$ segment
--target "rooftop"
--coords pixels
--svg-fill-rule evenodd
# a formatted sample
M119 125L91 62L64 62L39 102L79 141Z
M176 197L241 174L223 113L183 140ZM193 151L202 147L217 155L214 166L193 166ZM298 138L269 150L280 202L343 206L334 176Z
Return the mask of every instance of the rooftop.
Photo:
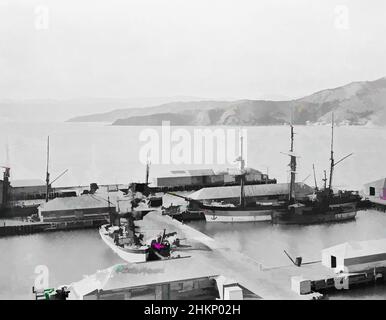
M72 284L73 291L76 295L81 297L96 290L111 290L122 289L168 282L180 281L190 279L209 277L214 277L218 275L208 266L192 263L192 258L181 258L181 259L134 264L118 264L106 269L101 270L90 276L86 277L80 281Z
M43 180L37 179L24 179L22 180L12 180L10 184L11 184L11 186L15 188L18 187L26 187L41 186L45 186L46 184Z
M331 247L327 248L323 250L329 251L333 251L343 255L346 259L350 258L354 258L380 254L386 253L386 239L377 239L379 240L356 241L351 242L347 242Z
M218 187L204 188L192 193L189 197L196 200L212 200L219 199L236 198L240 196L240 186L224 186L222 187ZM277 195L287 194L289 191L289 183L279 183L277 184L270 184L252 185L248 185L244 186L245 197L247 197ZM298 195L303 196L313 193L313 188L303 183L296 183L295 187L295 191Z
M386 178L383 178L381 179L367 183L364 185L367 186L376 185L383 186L383 188L386 188Z
M181 170L174 170L170 171L170 174L160 178L180 177L201 176L226 175L224 174L235 175L239 175L240 173L240 169L236 168L228 168L227 170L223 170L216 172L215 173L213 169L203 169ZM245 168L245 172L248 174L262 174L262 172L253 168L247 167L249 168Z
M107 200L97 195L87 194L75 197L56 198L40 205L40 209L43 213L45 211L68 210L84 209L97 208L107 208L108 206ZM109 206L114 207L114 204Z
M191 170L176 170L170 171L170 175L165 176L160 178L180 177L199 176L210 176L215 175L214 171L211 169L195 169Z

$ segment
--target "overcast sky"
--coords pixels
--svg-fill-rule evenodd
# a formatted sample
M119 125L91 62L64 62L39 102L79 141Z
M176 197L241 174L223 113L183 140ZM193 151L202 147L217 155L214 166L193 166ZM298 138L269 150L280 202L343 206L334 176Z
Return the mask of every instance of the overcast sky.
M36 1L0 0L0 98L148 97L191 96L207 98L295 98L326 88L339 86L356 80L372 80L386 76L386 0L339 0L281 0L81 0L42 0Z

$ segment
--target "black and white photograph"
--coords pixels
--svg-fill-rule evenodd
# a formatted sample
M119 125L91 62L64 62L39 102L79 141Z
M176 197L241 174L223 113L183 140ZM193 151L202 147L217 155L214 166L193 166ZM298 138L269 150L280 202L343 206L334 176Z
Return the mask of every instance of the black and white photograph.
M147 318L247 314L243 300L252 305L267 300L335 301L340 300L386 300L386 1L375 0L0 0L0 300L65 300L69 306L72 300L125 300Z

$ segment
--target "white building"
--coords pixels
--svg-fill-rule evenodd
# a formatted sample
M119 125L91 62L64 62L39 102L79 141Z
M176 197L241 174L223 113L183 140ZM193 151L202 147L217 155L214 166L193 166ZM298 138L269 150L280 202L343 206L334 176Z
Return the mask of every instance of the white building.
M322 264L327 267L332 269L337 273L343 272L346 273L351 273L371 270L375 268L386 267L386 239L382 239L378 240L374 240L350 242L344 243L322 250Z
M364 185L364 192L366 196L375 197L379 199L386 200L386 178L384 178L379 180L368 183Z

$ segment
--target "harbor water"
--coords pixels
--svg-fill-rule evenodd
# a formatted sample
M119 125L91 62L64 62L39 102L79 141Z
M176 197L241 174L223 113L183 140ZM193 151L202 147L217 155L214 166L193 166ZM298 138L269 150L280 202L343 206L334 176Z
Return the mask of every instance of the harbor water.
M51 141L51 176L55 175L69 168L68 174L58 181L58 186L87 185L92 182L103 183L126 183L130 181L144 181L145 167L139 160L138 154L143 142L139 141L139 135L143 127L116 127L102 124L58 123L13 123L7 122L0 125L0 148L8 144L12 179L45 178L45 139L49 133ZM30 299L34 297L31 291L36 277L35 271L38 266L46 266L49 273L49 285L53 287L80 280L83 276L123 261L101 241L97 230L69 231L0 238L0 299ZM343 223L307 226L278 226L268 223L210 224L200 221L190 225L232 248L247 254L267 266L286 265L290 263L283 250L294 256L302 256L304 262L320 260L320 249L347 241L386 238L386 213L368 210L359 212L356 220ZM386 158L386 128L353 127L336 127L336 159L353 152L353 156L346 160L336 168L335 186L350 189L361 189L364 183L386 176L384 163ZM288 182L288 157L279 153L289 149L288 127L248 127L248 166L264 171L268 170L270 177L278 178L278 182ZM298 179L312 185L314 180L306 177L312 172L312 163L316 165L318 181L321 185L322 171L328 168L330 129L324 126L296 126L295 151L300 155ZM361 298L386 299L386 285L356 289L352 291L329 294L330 299ZM188 168L186 164L177 165L170 164L151 165L151 179L176 168ZM222 169L233 164L218 165L198 164L189 167ZM6 160L5 152L0 152L0 163ZM30 133L27 137L19 132L26 132L26 126Z
M58 232L0 238L0 261L1 265L0 282L0 299L34 299L31 289L37 276L38 266L45 266L49 272L49 286L54 287L82 279L84 275L89 275L115 264L124 262L106 246L100 238L97 230L79 230L75 231ZM208 224L202 221L188 224L234 249L244 253L267 266L280 266L292 264L282 250L285 250L294 257L302 256L304 262L320 260L320 249L349 240L356 240L377 239L385 237L386 223L386 213L375 211L363 211L358 214L357 220L343 223L306 226L282 226L272 225L268 223ZM327 296L331 299L386 299L386 286L378 285L342 292L331 293Z

